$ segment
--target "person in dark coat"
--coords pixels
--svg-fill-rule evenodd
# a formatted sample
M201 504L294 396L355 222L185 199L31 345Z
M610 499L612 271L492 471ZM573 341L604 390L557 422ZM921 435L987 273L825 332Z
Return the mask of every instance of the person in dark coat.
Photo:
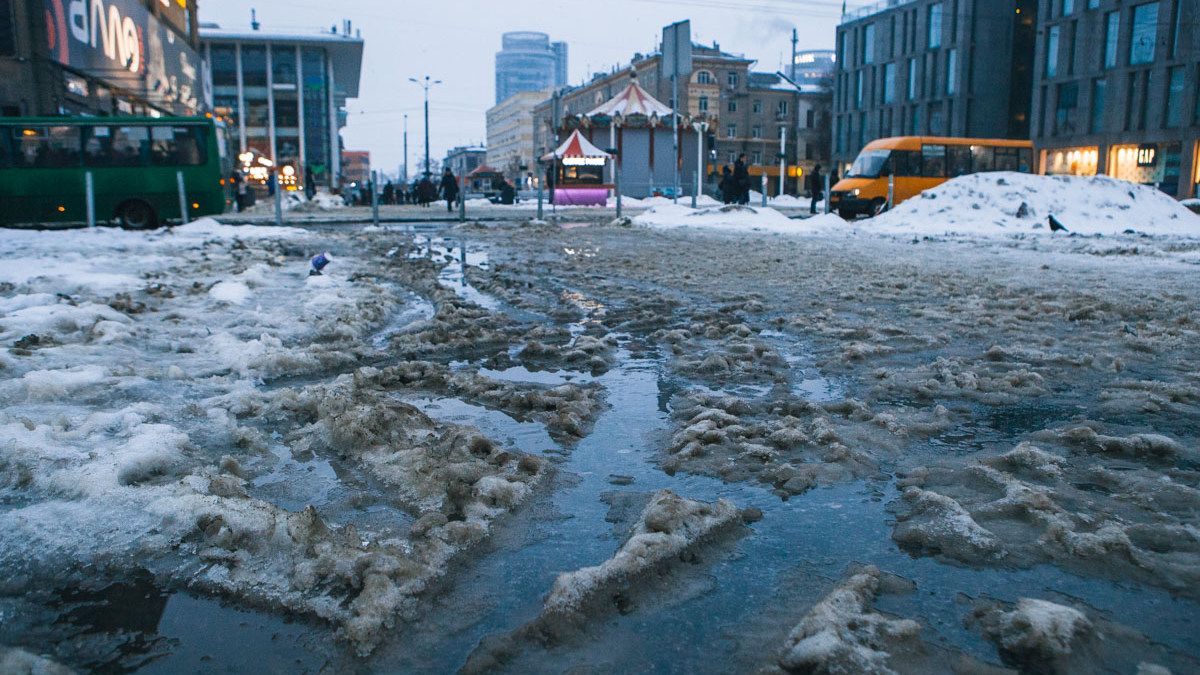
M444 171L441 180L440 187L442 198L446 200L448 212L452 212L454 204L458 197L459 189L457 181L451 170L447 167Z
M431 180L431 175L426 172L421 179L417 187L418 197L418 203L424 207L428 207L431 202L437 199L437 188Z
M718 184L718 188L721 194L722 202L727 205L733 203L733 194L734 190L732 173L728 165L722 166L721 178Z
M745 154L740 154L736 162L733 173L733 177L735 185L735 202L738 204L748 204L751 181L746 161Z
M395 187L390 180L385 183L382 194L382 202L386 205L390 205L394 203L395 199Z
M810 214L817 214L817 202L824 196L824 178L821 172L821 165L817 164L814 168L813 172L808 176L808 188L811 197L810 208Z
M305 171L305 195L307 200L312 200L316 191L315 179L313 173L310 171Z
M246 208L245 202L247 189L242 175L240 170L234 170L231 175L230 182L233 187L234 197L235 211L240 212Z
M500 204L507 205L511 205L515 203L516 191L513 185L506 180L505 179L500 187L499 196Z

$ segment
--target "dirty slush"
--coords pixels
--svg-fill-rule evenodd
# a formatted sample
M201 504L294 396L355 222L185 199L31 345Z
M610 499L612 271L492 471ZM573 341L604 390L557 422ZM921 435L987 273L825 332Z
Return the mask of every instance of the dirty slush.
M1200 666L1200 381L1196 267L1157 259L1152 244L1133 249L1005 240L755 236L603 227L514 226L437 231L238 228L200 223L161 233L27 233L13 236L15 256L58 258L86 250L94 272L66 278L49 269L0 286L0 668L168 672L254 668L261 672L342 671L1003 672L1195 672ZM306 276L310 257L328 250L332 261L322 275Z

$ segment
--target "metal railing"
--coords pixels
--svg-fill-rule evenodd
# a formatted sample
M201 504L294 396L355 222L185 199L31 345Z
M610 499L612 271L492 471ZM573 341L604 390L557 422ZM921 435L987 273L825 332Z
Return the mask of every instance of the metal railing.
M882 0L873 4L850 11L843 15L838 25L847 23L893 8L911 4L919 0Z

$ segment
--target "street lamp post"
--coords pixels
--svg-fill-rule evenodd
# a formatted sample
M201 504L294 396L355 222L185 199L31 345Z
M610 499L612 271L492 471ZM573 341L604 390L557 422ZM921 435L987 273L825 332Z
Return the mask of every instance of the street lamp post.
M422 87L424 91L424 121L425 143L425 154L424 171L426 175L430 175L430 149L429 126L429 91L431 87L442 83L442 80L432 80L430 76L426 75L422 80L410 77L410 81Z

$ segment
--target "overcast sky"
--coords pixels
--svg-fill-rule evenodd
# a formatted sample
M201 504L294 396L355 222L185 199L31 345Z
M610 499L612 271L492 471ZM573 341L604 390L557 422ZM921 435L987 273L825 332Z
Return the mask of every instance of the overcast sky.
M665 24L690 18L695 42L719 42L723 50L758 59L757 70L777 71L789 57L792 27L799 30L799 48L831 48L843 0L421 0L285 0L199 0L200 21L216 21L225 29L249 28L251 6L257 9L263 31L315 32L350 19L366 41L360 97L349 102L350 118L344 133L347 149L370 150L374 168L394 173L403 160L402 140L403 114L408 113L410 167L416 165L423 145L421 89L407 79L428 75L445 83L431 90L431 155L439 159L450 146L485 142L485 112L494 102L494 59L503 31L536 30L570 43L570 83L581 83L593 72L628 62L633 53L653 51ZM850 9L873 3L852 0L847 3Z

